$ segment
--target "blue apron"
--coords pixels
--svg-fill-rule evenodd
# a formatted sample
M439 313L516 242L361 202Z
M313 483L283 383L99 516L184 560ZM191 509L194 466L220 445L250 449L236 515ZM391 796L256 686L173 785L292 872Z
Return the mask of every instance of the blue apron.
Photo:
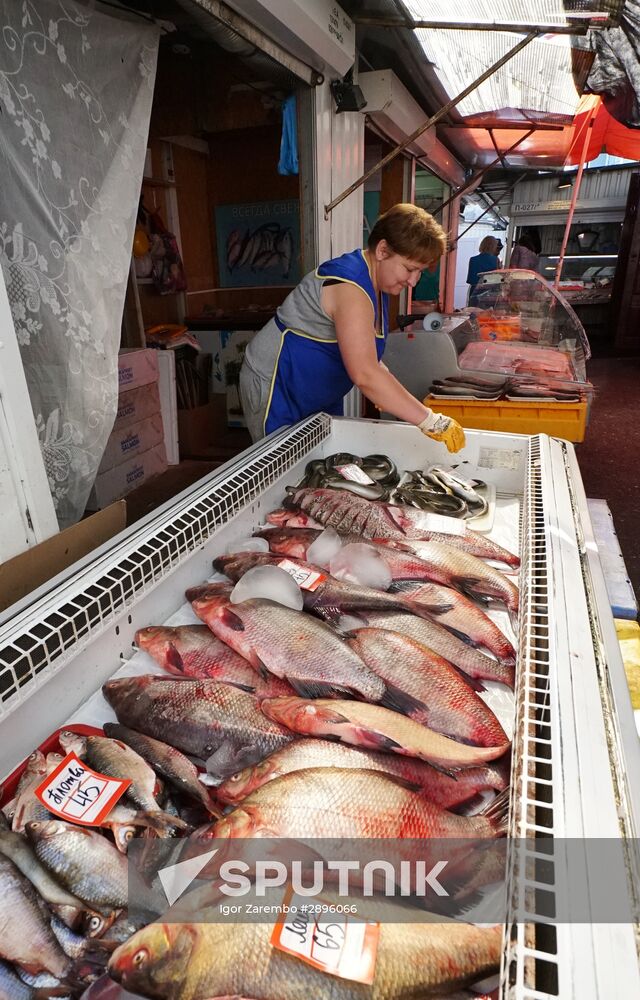
M333 415L343 415L343 397L354 387L342 360L337 339L328 340L315 337L313 330L292 329L286 326L276 313L275 322L281 332L281 340L272 380L270 398L266 408L264 429L266 435L281 427L290 425L311 414L323 411ZM363 289L371 301L374 311L374 321L376 332L379 324L377 299L366 260L359 249L319 265L315 273L316 278L321 281L333 279L354 284ZM382 359L388 330L388 296L384 293L380 295L382 306L381 332L375 338L377 358Z

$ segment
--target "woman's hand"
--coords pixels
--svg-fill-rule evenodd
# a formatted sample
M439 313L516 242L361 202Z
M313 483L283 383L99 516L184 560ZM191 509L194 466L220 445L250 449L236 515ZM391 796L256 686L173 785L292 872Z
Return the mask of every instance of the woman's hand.
M422 433L434 440L444 443L449 452L458 452L465 444L465 436L464 431L460 424L452 418L443 414L430 411L428 415L418 426Z

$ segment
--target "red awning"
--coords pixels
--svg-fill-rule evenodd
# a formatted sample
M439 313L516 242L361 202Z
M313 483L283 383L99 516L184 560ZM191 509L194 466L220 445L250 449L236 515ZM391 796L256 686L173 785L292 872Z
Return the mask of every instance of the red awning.
M640 130L627 128L609 114L598 95L585 95L581 101L572 126L573 136L565 162L566 166L579 163L584 143L585 135L584 131L595 113L590 139L587 146L586 157L587 163L596 158L603 152L632 160L640 160Z

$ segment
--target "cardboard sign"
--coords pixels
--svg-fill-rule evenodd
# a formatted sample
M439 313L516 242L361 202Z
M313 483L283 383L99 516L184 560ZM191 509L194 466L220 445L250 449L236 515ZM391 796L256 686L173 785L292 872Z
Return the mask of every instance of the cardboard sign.
M94 771L78 758L75 753L70 752L57 767L35 790L35 794L44 806L52 813L67 821L85 825L99 825L131 784L131 780L107 777Z
M354 464L349 464L341 466L335 466L335 468L345 479L367 485L375 485L374 480L369 477L362 469Z
M325 573L315 570L311 570L300 566L287 559L282 559L276 566L282 569L292 577L301 589L313 592L327 578Z
M379 923L364 920L343 912L336 912L336 906L318 897L306 897L295 895L289 886L283 902L292 911L277 921L271 936L271 945L328 974L341 978L370 985L374 978L380 927Z

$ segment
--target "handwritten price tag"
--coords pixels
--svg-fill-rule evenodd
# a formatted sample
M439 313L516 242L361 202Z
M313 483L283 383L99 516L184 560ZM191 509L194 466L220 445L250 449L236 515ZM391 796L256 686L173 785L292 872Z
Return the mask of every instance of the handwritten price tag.
M448 516L431 513L423 513L421 518L419 518L419 527L426 531L430 531L455 535L462 535L466 533L467 529L467 523L463 520Z
M282 559L276 566L286 571L295 581L301 589L312 592L327 578L324 573L314 570L310 570L300 566L287 559Z
M343 477L345 479L367 485L373 485L374 481L359 467L354 464L349 464L341 466L336 466L335 468Z
M35 790L35 794L45 807L52 813L67 821L85 825L99 825L131 784L131 780L110 778L94 771L78 758L75 753L70 752L58 766Z
M379 923L363 920L343 912L336 912L340 907L316 897L311 898L295 895L290 885L284 899L284 905L290 909L289 915L277 922L272 933L271 945L330 975L370 985L374 977L380 928Z

